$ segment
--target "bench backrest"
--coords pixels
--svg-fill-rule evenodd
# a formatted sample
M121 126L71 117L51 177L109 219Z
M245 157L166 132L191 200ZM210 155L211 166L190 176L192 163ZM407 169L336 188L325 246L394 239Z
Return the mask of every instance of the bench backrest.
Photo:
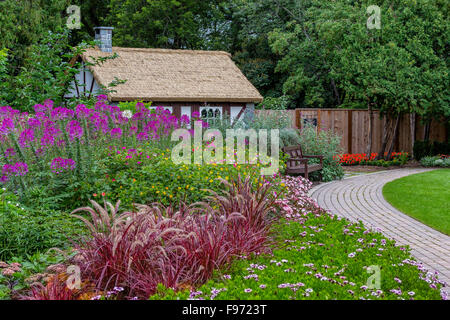
M287 154L290 158L303 158L303 155L302 150L300 145L296 145L298 146L294 146L284 147L282 148L283 152ZM288 161L287 163L287 167L294 167L299 164L299 162L293 161Z

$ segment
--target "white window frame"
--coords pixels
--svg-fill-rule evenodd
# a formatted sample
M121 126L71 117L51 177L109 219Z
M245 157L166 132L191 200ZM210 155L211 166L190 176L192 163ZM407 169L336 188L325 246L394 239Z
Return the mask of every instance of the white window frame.
M200 118L205 121L209 123L213 122L218 119L222 120L223 118L223 107L221 106L200 106L199 108ZM203 115L203 111L205 111L206 109L207 114L205 118ZM219 117L216 117L216 111L219 111ZM212 116L209 115L209 111L210 111L214 112Z

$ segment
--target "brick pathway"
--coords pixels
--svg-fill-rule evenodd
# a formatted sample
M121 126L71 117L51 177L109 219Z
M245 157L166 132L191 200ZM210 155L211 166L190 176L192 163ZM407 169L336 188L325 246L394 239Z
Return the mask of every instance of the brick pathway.
M319 206L333 213L353 221L361 220L366 226L379 229L384 235L395 240L400 244L410 246L412 255L426 267L439 272L439 279L445 281L449 285L444 289L450 294L450 241L450 237L435 230L404 214L390 205L384 198L382 194L382 188L388 182L412 174L429 171L431 169L414 168L412 169L404 169L392 170L356 176L337 181L320 184L311 189L309 193L318 202Z

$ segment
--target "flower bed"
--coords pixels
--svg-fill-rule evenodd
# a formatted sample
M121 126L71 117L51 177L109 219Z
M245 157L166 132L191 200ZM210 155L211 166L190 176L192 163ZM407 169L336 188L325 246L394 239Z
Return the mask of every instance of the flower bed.
M342 300L355 299L391 299L441 299L440 290L441 285L434 274L427 274L425 268L411 258L407 249L395 245L394 241L385 239L380 233L369 232L361 225L351 223L326 214L319 216L309 215L299 219L290 219L282 221L275 229L278 234L278 243L271 254L240 259L228 268L216 273L215 278L199 288L189 291L174 292L160 287L158 294L151 299L205 299L244 300L317 299L321 300L336 299ZM380 288L370 287L371 283L368 279L375 271L367 270L372 266L380 271Z
M338 161L340 164L345 166L358 165L382 166L386 167L394 165L404 165L408 160L409 154L406 152L393 152L388 160L384 159L376 160L378 153L371 153L370 156L366 153L354 154L344 154L334 157L334 160ZM385 153L384 157L387 157L387 153Z

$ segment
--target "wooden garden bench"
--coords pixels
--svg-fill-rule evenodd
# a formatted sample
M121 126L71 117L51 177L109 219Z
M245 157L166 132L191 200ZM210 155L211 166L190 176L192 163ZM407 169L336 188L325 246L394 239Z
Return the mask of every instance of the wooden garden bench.
M318 171L323 169L323 155L303 155L302 149L300 145L295 146L282 147L283 152L288 155L286 173L289 174L304 174L305 179L308 179L308 174L311 172ZM308 160L312 158L316 158L320 159L320 164L314 164L308 165ZM322 180L322 174L320 171L320 180Z

